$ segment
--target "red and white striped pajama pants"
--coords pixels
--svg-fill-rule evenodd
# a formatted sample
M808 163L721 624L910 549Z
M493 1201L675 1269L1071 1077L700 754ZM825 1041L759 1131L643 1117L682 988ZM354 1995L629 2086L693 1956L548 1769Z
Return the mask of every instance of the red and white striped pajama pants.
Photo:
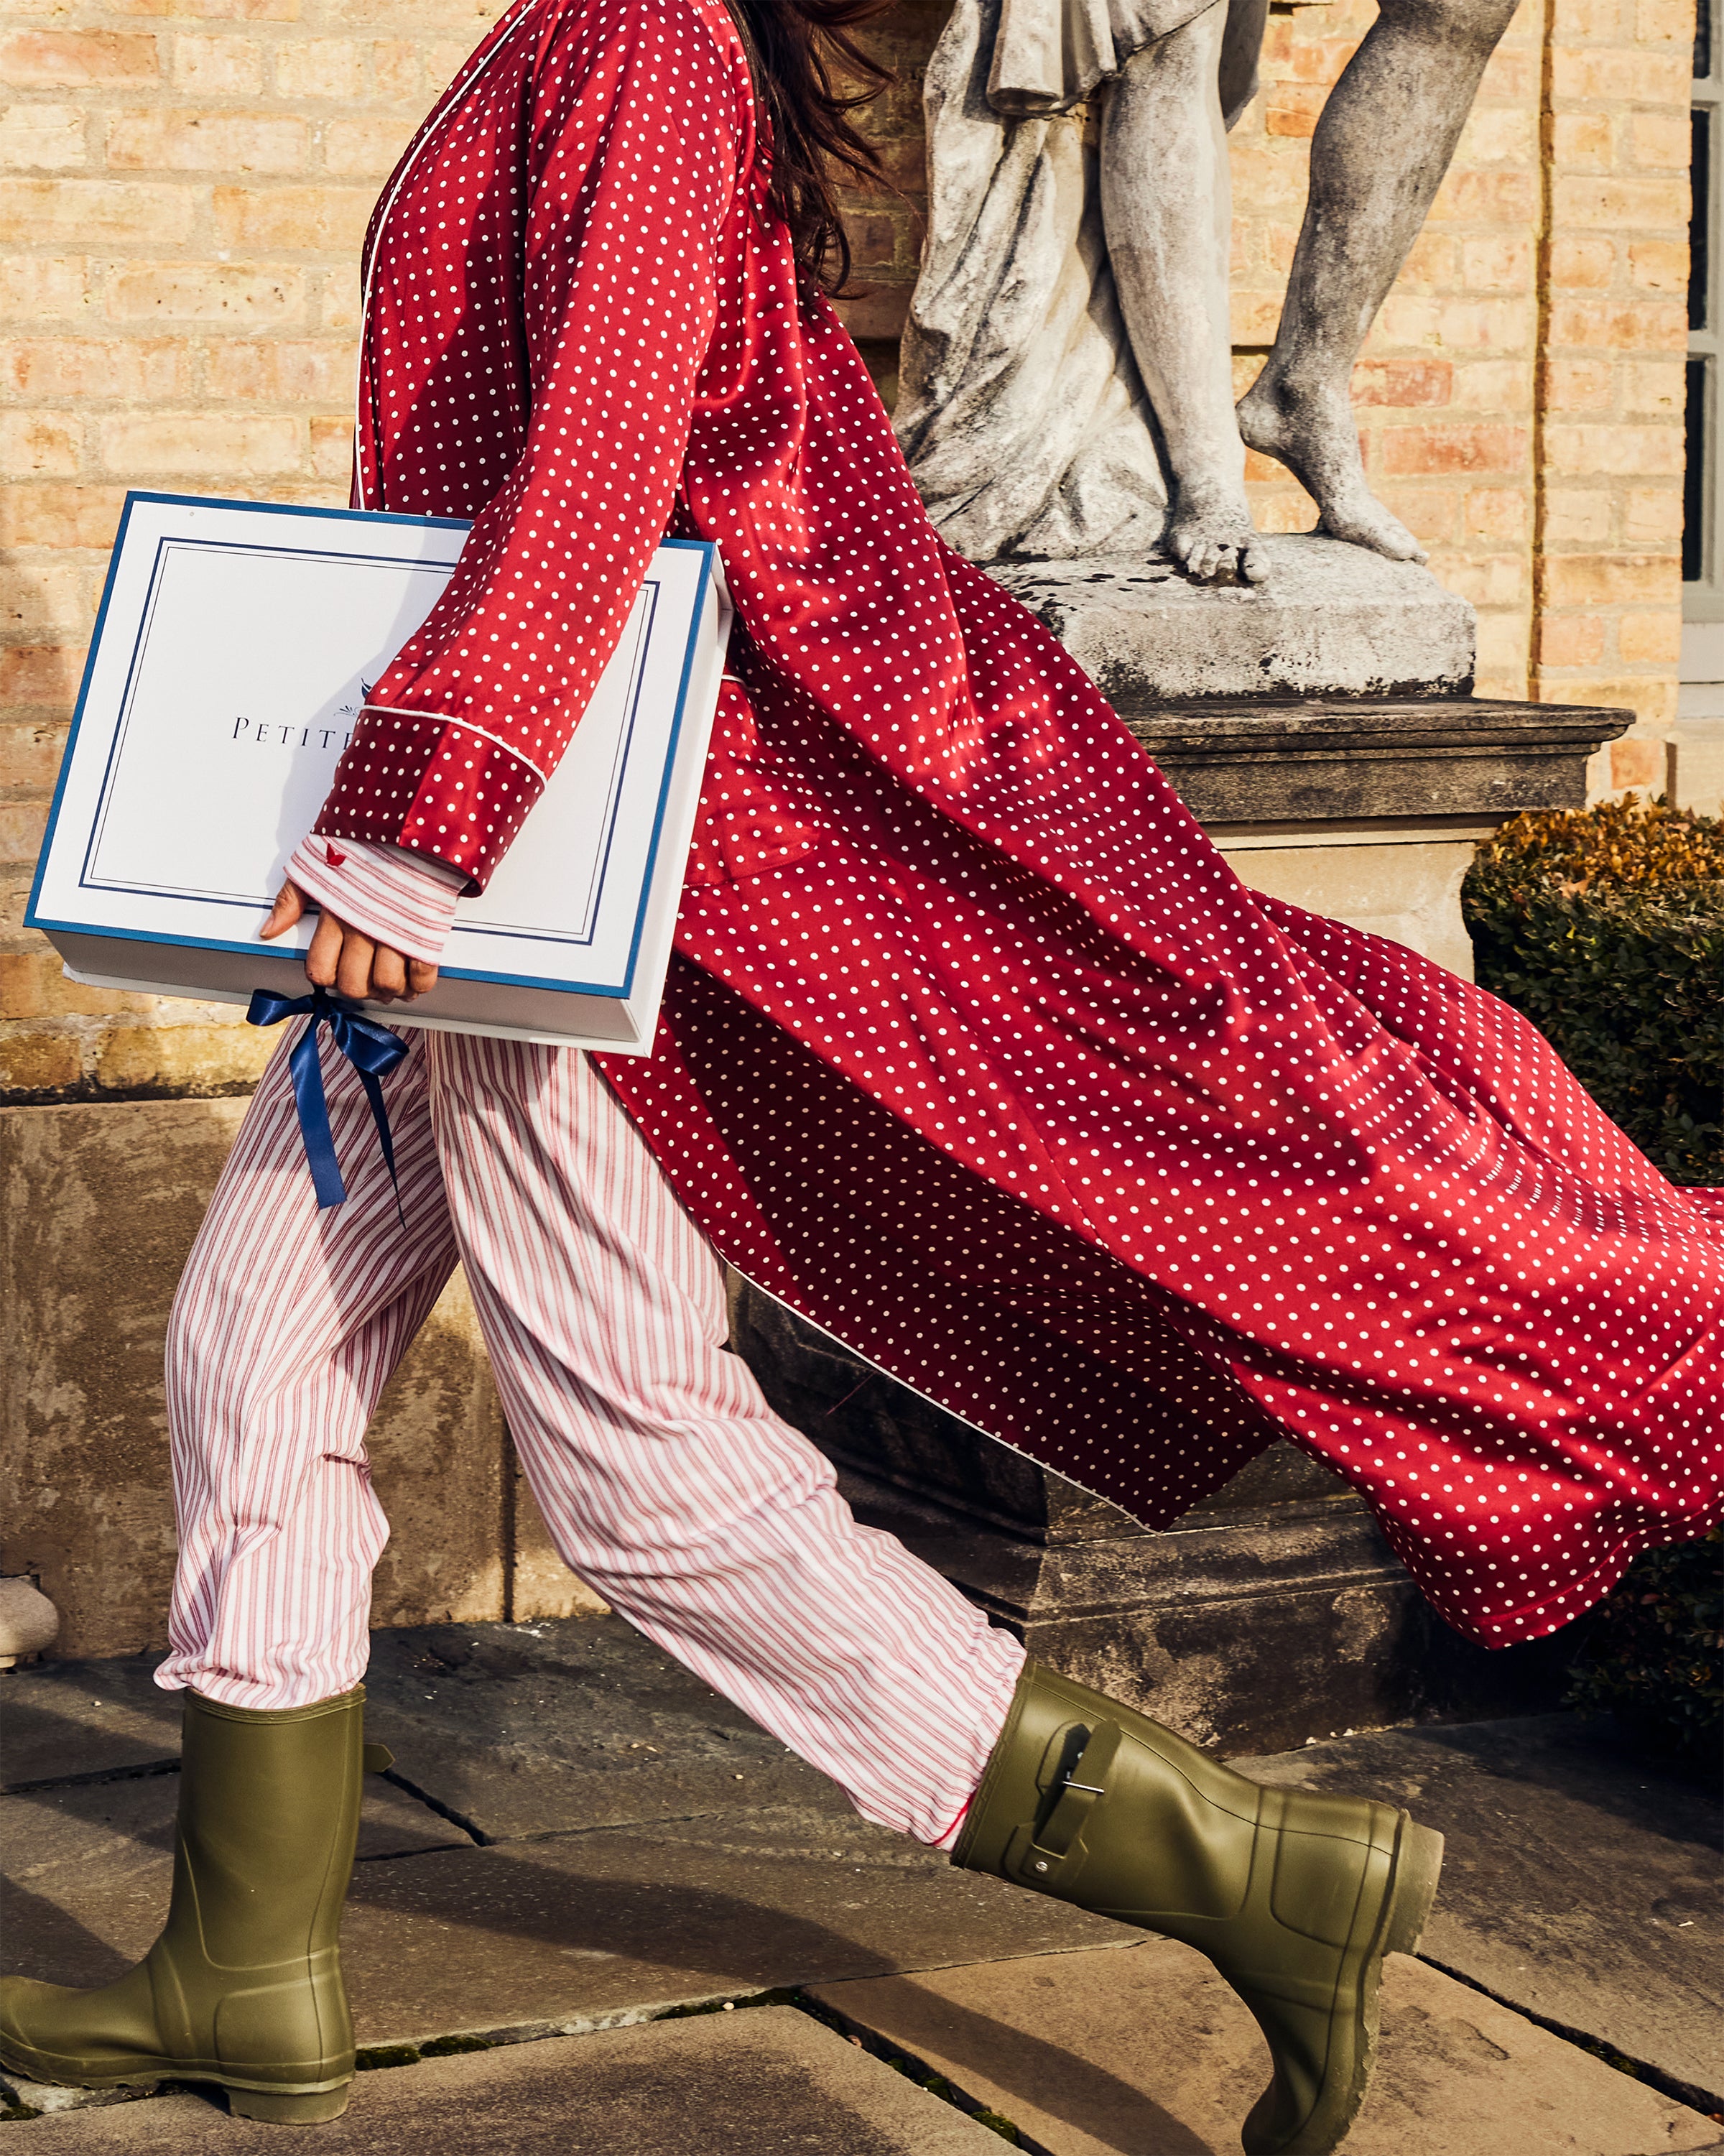
M300 1020L269 1065L183 1274L171 1325L167 1374L180 1543L168 1657L156 1681L247 1708L287 1708L338 1694L361 1681L367 1663L371 1574L388 1532L367 1469L363 1434L385 1382L459 1260L466 1269L516 1447L558 1548L572 1568L634 1625L844 1789L863 1815L937 1845L949 1840L1003 1726L1024 1650L892 1537L856 1525L824 1455L771 1411L747 1365L726 1351L722 1270L632 1124L582 1054L413 1029L408 1059L383 1082L397 1151L403 1227L357 1075L325 1042L323 1065L334 1142L350 1194L344 1206L318 1214L285 1060Z

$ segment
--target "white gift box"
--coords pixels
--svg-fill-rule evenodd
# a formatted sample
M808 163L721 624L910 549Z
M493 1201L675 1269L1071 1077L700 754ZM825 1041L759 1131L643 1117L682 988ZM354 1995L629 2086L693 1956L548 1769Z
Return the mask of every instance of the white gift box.
M244 1004L256 988L300 996L315 916L271 944L259 935L289 856L314 822L370 685L430 611L455 566L469 527L459 521L129 493L28 912L80 983L177 997ZM379 1007L390 1022L644 1054L651 1050L731 622L716 548L705 542L666 541L655 552L620 641L564 756L482 898L461 901L437 988L411 1004Z

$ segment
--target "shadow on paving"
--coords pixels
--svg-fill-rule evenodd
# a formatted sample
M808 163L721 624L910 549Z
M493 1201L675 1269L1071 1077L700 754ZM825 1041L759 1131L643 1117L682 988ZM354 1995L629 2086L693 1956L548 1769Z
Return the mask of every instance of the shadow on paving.
M104 1661L55 1662L0 1674L0 1794L76 1778L131 1774L177 1763L180 1747L180 1702L153 1684L153 1671L162 1655L154 1652Z
M844 1816L851 1808L834 1784L618 1617L521 1625L418 1628L374 1634L367 1680L367 1732L395 1753L397 1778L487 1842L786 1804L824 1805Z
M442 2156L688 2156L688 2151L729 2150L747 2156L987 2156L1003 2145L983 2127L909 2082L800 2012L772 2008L710 2020L670 2023L424 2062L398 2071L361 2075L346 2115L308 2133L321 2156L394 2156L408 2147ZM195 2093L176 2092L156 2102L47 2118L30 2124L20 2148L112 2156L131 2150L179 2156L179 2152L299 2147L292 2129L234 2119Z
M389 1779L368 1778L360 1853L342 1936L362 2043L381 2047L452 2034L593 2028L682 2004L826 1979L1105 1944L1132 1933L998 1881L954 1870L945 1857L859 1819L838 1789L618 1620L421 1629L374 1635L367 1728L398 1755ZM150 1691L143 1657L121 1666L51 1665L0 1682L0 1704L32 1711L32 1768L55 1765L64 1779L4 1799L8 1903L0 1968L81 1986L105 1982L143 1954L156 1934L167 1897L177 1774L151 1772L149 1738L177 1718L171 1697ZM128 1756L138 1763L130 1778L90 1781Z
M342 1950L365 2041L413 2041L448 2031L595 2025L669 2005L853 1976L1127 1943L1135 1933L991 1879L956 1871L938 1857L906 1863L896 1837L821 1813L788 1810L541 1840L362 1866L350 1899Z
M444 2035L592 2030L725 1996L956 1968L1008 1964L1141 1940L1142 1935L950 1866L943 1857L861 1820L834 1786L618 1619L413 1629L374 1635L367 1727L398 1755L392 1779L371 1779L343 1947L363 2044L410 2046ZM1374 1794L1408 1808L1448 1836L1448 1867L1424 1956L1518 2009L1644 2062L1686 2100L1716 2108L1720 2025L1717 1808L1708 1789L1649 1763L1619 1738L1558 1716L1374 1732L1239 1764L1262 1780ZM51 1664L0 1678L8 1779L36 1785L4 1799L7 1897L0 1967L85 1986L109 1981L148 1948L167 1903L176 1774L177 1703L151 1685L151 1656L106 1664ZM992 2025L976 2001L977 2027L952 2040L967 2054Z
M820 1986L811 1995L844 2026L922 2063L975 2101L1012 2119L1030 2144L1055 2156L1239 2156L1240 2126L1267 2079L1267 2052L1245 2009L1202 1957L1170 1940L1147 1938L1131 1951L1072 1954ZM1378 2071L1344 2147L1347 2156L1651 2156L1652 2151L1718 2151L1719 2126L1419 1961L1397 1954L1385 1965Z

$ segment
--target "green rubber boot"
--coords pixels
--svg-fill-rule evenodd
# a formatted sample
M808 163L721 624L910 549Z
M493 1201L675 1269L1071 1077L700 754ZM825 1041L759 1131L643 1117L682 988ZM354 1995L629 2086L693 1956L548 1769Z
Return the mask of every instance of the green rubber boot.
M216 2083L227 2090L234 2115L272 2122L305 2124L335 2118L345 2109L354 2068L353 2033L339 1965L337 1932L356 1849L362 1783L363 1688L306 1707L276 1712L239 1710L185 1693L182 1774L171 1905L165 1928L143 1962L110 1986L84 1992L18 1978L0 1980L0 2063L43 2083L107 2087L172 2079Z
M1363 2098L1375 2044L1378 1983L1385 1954L1414 1950L1435 1892L1443 1839L1383 1803L1256 1785L1149 1719L1031 1662L952 1855L955 1861L1190 1944L1208 1957L1252 2012L1270 2046L1274 2077L1241 2130L1246 2156L1328 2156L1345 2134Z

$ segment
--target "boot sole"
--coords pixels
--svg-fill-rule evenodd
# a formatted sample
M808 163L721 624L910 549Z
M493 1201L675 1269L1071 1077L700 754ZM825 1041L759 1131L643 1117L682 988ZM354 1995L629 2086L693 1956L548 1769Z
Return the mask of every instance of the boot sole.
M1371 1934L1359 1954L1351 1987L1359 2039L1346 2081L1330 2083L1310 2118L1290 2139L1277 2143L1244 2142L1248 2156L1331 2156L1349 2130L1361 2107L1374 2065L1378 2036L1380 1989L1384 1959L1390 1953L1415 1953L1435 1897L1443 1860L1444 1837L1434 1830L1415 1824L1404 1811L1400 1816L1389 1881Z
M45 2086L80 2087L102 2091L131 2088L146 2091L170 2081L220 2087L226 2092L233 2115L273 2123L322 2123L341 2116L348 2105L352 2077L289 2088L241 2082L217 2071L169 2060L153 2061L124 2070L81 2069L77 2060L44 2053L0 2037L0 2064L13 2073Z

